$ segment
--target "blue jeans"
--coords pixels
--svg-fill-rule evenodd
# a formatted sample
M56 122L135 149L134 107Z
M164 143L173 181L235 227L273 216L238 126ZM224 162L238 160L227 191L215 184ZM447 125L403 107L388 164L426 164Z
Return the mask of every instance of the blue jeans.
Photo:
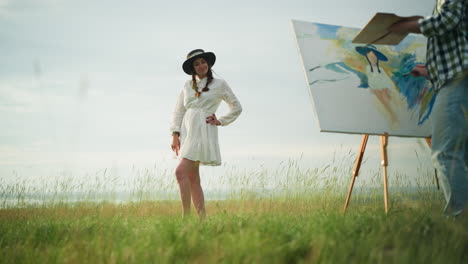
M431 117L433 126L432 131L432 161L440 177L445 198L447 203L444 210L448 214L456 214L462 211L468 200L468 76L466 76L454 79L446 83L438 92Z

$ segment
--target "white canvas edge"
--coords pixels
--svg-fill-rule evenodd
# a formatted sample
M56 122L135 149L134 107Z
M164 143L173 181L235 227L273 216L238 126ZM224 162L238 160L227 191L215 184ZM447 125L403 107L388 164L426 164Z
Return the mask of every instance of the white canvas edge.
M314 98L311 91L309 81L307 76L307 72L302 54L301 53L300 47L299 45L297 36L294 25L294 22L300 22L302 21L292 19L290 21L294 37L296 48L297 46L297 51L299 55L301 62L301 68L303 69L303 73L305 78L306 86L310 99L315 119L318 124L320 131L321 132L326 132L321 129L320 120L318 117L318 112L317 114ZM307 21L303 21L302 22L306 22Z

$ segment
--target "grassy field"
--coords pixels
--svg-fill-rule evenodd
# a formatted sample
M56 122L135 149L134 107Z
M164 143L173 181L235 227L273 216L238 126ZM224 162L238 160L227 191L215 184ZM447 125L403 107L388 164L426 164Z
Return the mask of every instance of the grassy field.
M208 217L201 222L196 216L182 220L176 182L171 171L149 170L137 170L125 181L104 170L97 172L90 178L72 176L64 178L32 181L28 177L9 183L0 178L0 263L389 263L468 263L468 213L457 218L447 218L442 215L443 201L442 191L436 189L432 169L423 165L416 175L409 175L393 170L389 178L390 212L385 216L380 171L372 171L367 178L359 176L347 214L343 215L342 210L351 174L353 155L321 168L305 169L295 160L279 163L277 168L260 167L252 171L229 167L214 183L204 179L205 186L216 186L220 193L208 193L207 209ZM127 196L119 194L123 186L128 190Z
M385 216L381 197L369 199L354 197L347 214L342 214L343 196L290 197L265 199L248 199L207 202L208 217L202 222L195 217L183 220L180 216L180 206L178 201L145 201L124 204L100 203L57 204L47 207L6 208L0 210L0 263L222 263L465 263L468 258L468 217L464 215L454 220L441 215L442 201L439 196L432 194L415 199L394 199L389 214Z

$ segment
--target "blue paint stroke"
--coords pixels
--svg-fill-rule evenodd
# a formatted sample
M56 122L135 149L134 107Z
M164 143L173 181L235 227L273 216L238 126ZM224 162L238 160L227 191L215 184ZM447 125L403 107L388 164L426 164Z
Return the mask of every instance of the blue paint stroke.
M317 23L317 32L319 36L323 39L336 39L336 34L338 30L339 29L342 27L338 26L324 24L321 24Z
M415 54L411 54L407 53L402 55L398 66L395 68L398 70L392 73L392 79L398 87L399 91L405 98L408 105L409 109L414 109L417 105L421 106L419 115L418 124L419 125L423 124L428 118L432 110L435 99L435 93L433 89L429 89L429 82L423 77L415 77L410 74L411 70L418 64L422 64L421 62L417 62Z
M368 83L368 79L367 75L350 67L343 62L334 62L336 63L331 63L321 66L319 66L309 69L310 72L319 68L324 68L335 72L340 74L351 75L349 74L354 74L358 77L360 81L360 86L359 84L358 88L367 88L369 87ZM318 81L336 81L340 79L337 79L333 80L317 80L309 84L311 85L317 82ZM340 80L347 79L348 78L344 78Z

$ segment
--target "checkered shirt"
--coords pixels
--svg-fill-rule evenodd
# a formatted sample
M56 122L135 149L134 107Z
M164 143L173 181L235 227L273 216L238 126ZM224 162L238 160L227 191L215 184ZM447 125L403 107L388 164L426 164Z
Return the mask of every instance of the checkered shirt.
M419 27L423 35L428 37L427 50L427 65L430 77L436 89L440 89L445 82L468 70L468 0L437 0L437 4L434 10L433 15L419 20Z

